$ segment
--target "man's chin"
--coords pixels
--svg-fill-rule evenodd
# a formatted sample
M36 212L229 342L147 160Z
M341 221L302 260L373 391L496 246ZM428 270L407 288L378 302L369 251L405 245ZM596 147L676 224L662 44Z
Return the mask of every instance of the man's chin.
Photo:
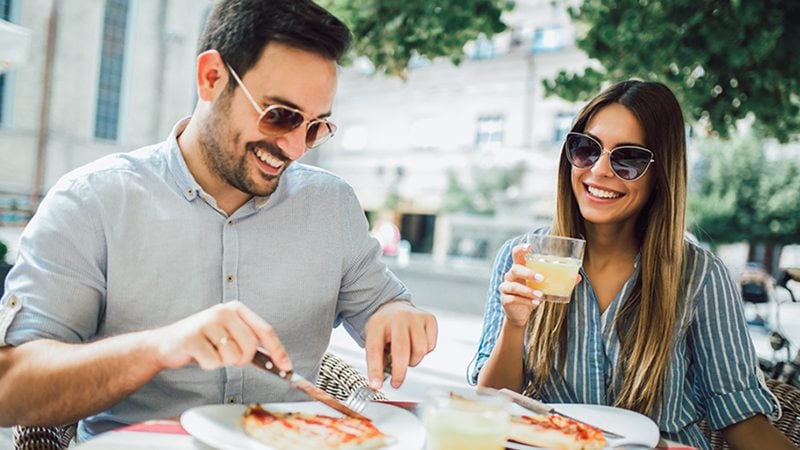
M249 193L255 196L264 197L272 195L277 189L279 184L280 176L276 176L263 177L259 186L254 186L254 189Z

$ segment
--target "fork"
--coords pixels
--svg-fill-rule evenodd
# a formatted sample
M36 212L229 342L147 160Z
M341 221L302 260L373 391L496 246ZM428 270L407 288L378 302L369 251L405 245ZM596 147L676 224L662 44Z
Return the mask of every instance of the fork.
M376 391L372 389L367 385L363 385L352 391L344 403L349 408L360 413L366 408L367 404L375 399ZM391 362L387 362L383 369L384 377L384 383L391 375Z

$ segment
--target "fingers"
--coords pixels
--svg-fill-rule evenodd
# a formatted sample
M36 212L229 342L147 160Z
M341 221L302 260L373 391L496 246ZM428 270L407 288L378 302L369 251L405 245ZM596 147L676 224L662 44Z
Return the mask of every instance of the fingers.
M533 270L523 265L518 264L514 264L504 276L504 281L514 281L522 283L530 282L539 283L544 281L544 275L536 272Z
M279 369L288 371L293 368L287 353L273 327L240 302L232 301L212 307L159 330L147 341L155 343L154 347L160 364L165 368L179 368L194 362L207 371L233 365L240 367L249 364L260 346L270 355Z
M530 250L530 244L526 244L522 243L524 244L519 244L512 248L512 257L515 264L525 265L525 256Z
M500 298L501 302L513 302L519 300L523 300L529 302L533 302L536 304L541 301L542 291L530 287L526 285L515 282L505 281L499 285Z
M397 388L401 385L406 375L407 369L410 363L411 353L411 343L410 330L407 324L401 324L393 321L390 330L391 335L389 339L392 364L391 377L391 383L392 387Z
M370 385L373 389L380 389L383 384L383 371L385 360L384 353L387 346L391 362L391 385L397 389L405 379L408 367L418 365L424 357L435 348L438 335L438 325L434 316L427 312L419 310L409 304L399 306L376 312L367 324L366 333L367 366Z
M272 358L278 368L282 370L288 371L292 370L292 363L285 348L276 333L273 327L256 314L239 302L236 310L240 318L246 323L268 355ZM247 354L248 360L251 360L257 348L253 347L252 352Z
M385 334L385 330L379 329L379 326L374 325L370 328L371 322L366 329L366 340L365 344L367 365L367 369L369 384L372 389L377 390L381 388L383 384L384 354L384 350L386 341Z

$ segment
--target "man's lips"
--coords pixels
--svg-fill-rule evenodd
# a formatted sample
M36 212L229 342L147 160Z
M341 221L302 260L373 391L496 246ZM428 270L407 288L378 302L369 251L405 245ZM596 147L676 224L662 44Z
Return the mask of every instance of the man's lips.
M254 146L252 149L257 164L262 171L270 175L276 175L280 173L287 164L287 161L276 156L264 148L259 146Z

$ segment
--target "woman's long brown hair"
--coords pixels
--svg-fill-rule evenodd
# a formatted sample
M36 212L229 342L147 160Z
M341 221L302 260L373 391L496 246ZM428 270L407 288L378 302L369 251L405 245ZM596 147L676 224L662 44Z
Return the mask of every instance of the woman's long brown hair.
M682 111L672 92L660 83L629 80L612 86L602 92L579 112L571 131L583 132L589 121L599 110L612 103L622 104L636 116L645 133L645 146L653 151L655 161L648 170L655 171L655 184L650 198L637 219L637 238L641 244L640 273L631 295L617 313L615 325L621 346L615 377L620 387L616 393L615 405L653 416L662 401L682 304L682 287L687 179L685 131ZM567 305L548 303L538 308L527 324L528 334L526 372L530 376L525 393L533 395L540 390L550 376L564 372L567 348ZM551 234L576 237L584 235L584 224L571 185L571 167L562 148L558 169L557 208Z

